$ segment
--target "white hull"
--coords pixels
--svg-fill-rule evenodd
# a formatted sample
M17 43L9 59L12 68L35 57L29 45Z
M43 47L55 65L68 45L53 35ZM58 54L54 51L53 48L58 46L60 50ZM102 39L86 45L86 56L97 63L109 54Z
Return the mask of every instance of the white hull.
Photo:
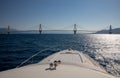
M13 69L1 72L0 73L0 78L116 78L111 75L110 75L96 63L96 62L86 55L78 51L74 50L65 50L61 51L50 56L46 58L40 62L36 64L29 65L18 68ZM55 61L59 61L58 60L62 61L59 64L58 62L56 63L57 65L56 70L54 65L51 68L49 64L51 63L54 64L54 60Z

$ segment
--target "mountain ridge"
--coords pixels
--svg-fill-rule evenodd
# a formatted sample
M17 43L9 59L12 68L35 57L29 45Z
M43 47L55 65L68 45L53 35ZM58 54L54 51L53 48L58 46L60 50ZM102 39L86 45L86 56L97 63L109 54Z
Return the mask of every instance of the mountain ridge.
M10 33L13 34L39 34L39 30L20 30L14 29L10 29ZM65 31L67 30L60 30L62 31L57 30L51 31L53 30L43 30L42 33L46 34L50 34L48 33L53 34L73 34L73 31L71 30ZM92 34L109 34L109 30L104 30L106 29L102 30L101 30L94 33ZM8 29L6 28L0 28L0 34L7 34L8 33ZM112 33L115 34L120 34L120 28L114 28L116 29L112 29ZM80 33L79 31L78 33Z
M96 34L109 34L109 30L99 30L101 31L97 31ZM116 29L112 29L112 34L120 34L120 28L114 28Z

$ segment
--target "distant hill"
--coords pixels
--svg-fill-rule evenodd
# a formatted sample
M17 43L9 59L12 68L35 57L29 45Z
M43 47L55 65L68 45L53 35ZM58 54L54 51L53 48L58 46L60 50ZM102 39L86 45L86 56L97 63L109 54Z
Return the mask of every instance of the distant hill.
M45 34L73 34L73 31L69 30L65 31L67 30L43 30L42 33ZM24 34L39 34L39 31L37 30L27 30L25 31L19 31L19 33Z
M8 29L6 28L0 28L0 34L7 34L8 33ZM13 33L18 33L19 31L15 29L10 29L10 31L13 35Z
M23 30L25 31L22 30L10 29L10 34L39 34L39 31L37 30ZM64 30L43 30L42 33L45 34L73 34L73 31L71 30L66 30L68 31ZM8 33L8 29L6 28L0 28L0 34L7 34Z
M73 31L71 30L66 30L68 31L64 30L43 30L42 33L45 34L73 34ZM10 29L10 33L13 34L39 34L39 31L37 30L26 30L22 31L14 29ZM0 28L0 34L7 34L8 30L7 28ZM100 30L102 31L97 31L96 34L108 34L109 32L109 30ZM112 33L115 34L120 34L120 28L115 28L117 29L112 29ZM77 33L82 33L78 31Z
M2 34L7 33L7 29L5 28L0 28L0 33Z
M102 31L97 31L96 34L108 34L109 32L109 30L100 30ZM114 28L116 29L112 29L112 33L115 34L120 34L120 28Z

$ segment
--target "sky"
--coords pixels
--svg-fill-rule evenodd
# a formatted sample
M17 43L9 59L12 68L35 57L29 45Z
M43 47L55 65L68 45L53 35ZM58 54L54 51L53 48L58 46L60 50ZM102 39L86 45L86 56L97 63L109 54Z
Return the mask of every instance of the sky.
M38 30L39 26L39 24L42 24L42 28L45 29L67 29L69 30L73 29L73 25L76 24L78 29L97 30L110 28L109 27L109 25L112 25L113 28L120 28L120 0L0 0L0 28L4 28L10 25L10 27L15 29L22 30Z

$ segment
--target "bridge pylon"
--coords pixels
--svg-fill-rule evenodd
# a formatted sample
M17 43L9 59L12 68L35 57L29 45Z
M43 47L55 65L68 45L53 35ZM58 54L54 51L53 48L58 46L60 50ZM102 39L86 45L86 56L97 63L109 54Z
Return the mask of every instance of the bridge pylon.
M109 34L112 34L112 25L110 25L109 32Z
M75 23L74 25L74 29L73 27L74 35L77 33L77 28Z
M39 33L42 34L42 25L40 23L39 28Z

